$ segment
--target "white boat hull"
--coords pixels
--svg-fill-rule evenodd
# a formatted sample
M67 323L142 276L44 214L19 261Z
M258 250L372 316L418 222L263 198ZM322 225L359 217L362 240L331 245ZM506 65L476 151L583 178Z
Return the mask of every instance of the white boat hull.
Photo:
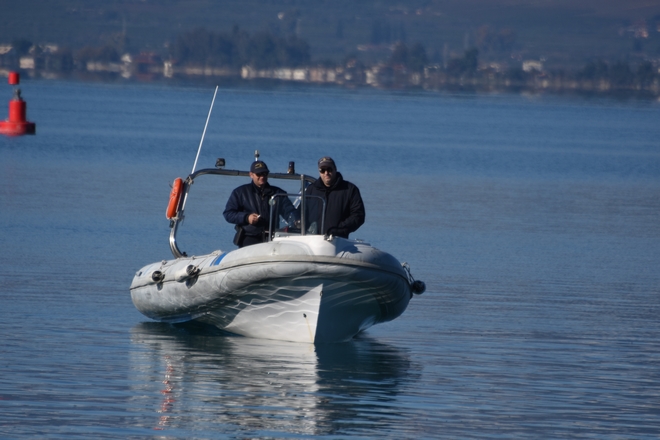
M201 321L229 332L250 337L312 343L339 342L349 340L358 333L376 324L394 319L406 309L411 296L411 279L399 262L390 255L364 243L336 238L328 241L321 236L287 237L225 253L218 252L200 257L187 257L153 264L145 267L137 273L131 286L132 300L139 311L153 319L169 322Z

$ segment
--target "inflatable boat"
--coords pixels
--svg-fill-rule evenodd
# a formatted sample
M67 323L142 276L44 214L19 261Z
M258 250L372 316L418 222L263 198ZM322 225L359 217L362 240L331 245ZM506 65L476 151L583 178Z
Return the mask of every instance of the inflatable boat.
M319 234L324 230L321 217L312 214L324 210L324 200L305 195L305 187L316 179L303 174L296 174L291 163L287 173L270 173L269 178L300 181L300 192L293 194L277 194L271 198L270 227L265 242L225 252L218 250L206 255L190 256L180 250L176 240L177 230L184 218L185 205L194 181L201 176L249 176L249 171L224 170L224 160L219 159L216 168L202 169L174 182L166 215L170 222L170 247L174 258L149 264L135 274L130 290L133 303L142 314L155 320L172 323L192 321L212 325L224 331L249 337L312 343L330 343L346 341L373 325L393 320L405 311L413 294L421 294L425 289L424 283L414 279L407 264L363 241ZM296 206L296 222L288 221L282 207Z

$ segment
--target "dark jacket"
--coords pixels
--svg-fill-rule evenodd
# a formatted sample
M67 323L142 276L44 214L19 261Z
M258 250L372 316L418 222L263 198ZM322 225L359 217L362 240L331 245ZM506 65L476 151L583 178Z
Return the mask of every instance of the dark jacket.
M270 208L268 201L272 195L280 193L286 193L281 188L273 186L267 183L261 188L259 188L251 182L250 183L240 186L233 190L227 202L223 215L227 222L241 226L244 230L246 235L254 237L262 236L264 231L268 230L270 214ZM256 225L249 225L248 218L251 213L258 213L261 217Z
M337 172L337 179L331 187L326 187L320 178L308 186L306 190L307 195L322 197L326 201L324 217L324 229L323 233L327 235L333 235L348 238L349 234L357 230L365 221L365 208L358 188L350 182L344 180L341 173ZM310 208L315 204L310 200Z

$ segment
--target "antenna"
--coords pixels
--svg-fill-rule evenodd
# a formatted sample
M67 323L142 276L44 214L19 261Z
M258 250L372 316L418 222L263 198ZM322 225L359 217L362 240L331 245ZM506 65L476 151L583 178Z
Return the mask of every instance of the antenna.
M203 132L198 149L194 164L192 170L191 174L193 174L194 173L201 150L205 135L211 114L216 96L218 90L218 86L216 86L212 101L207 117Z

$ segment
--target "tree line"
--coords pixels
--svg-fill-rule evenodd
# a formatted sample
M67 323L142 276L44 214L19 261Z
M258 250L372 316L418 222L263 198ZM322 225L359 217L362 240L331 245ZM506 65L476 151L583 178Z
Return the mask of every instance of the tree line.
M164 56L177 64L216 67L230 67L239 68L245 65L249 65L255 68L296 67L309 65L311 61L310 48L306 41L295 36L279 37L266 32L260 32L252 35L236 26L229 32L213 32L203 28L199 28L179 35ZM39 46L26 39L15 39L11 44L15 51L15 59L29 54L41 60L43 64L51 70L68 71L85 66L89 62L115 63L121 60L123 44L108 44L101 46L86 46L75 51L65 48L59 48L53 51L45 51Z
M585 81L590 81L594 82L601 81L606 81L616 87L624 87L637 86L644 87L650 85L659 78L658 69L654 67L652 63L648 61L642 61L635 70L626 62L620 61L610 64L603 60L595 60L587 63L577 74L577 79Z
M216 67L241 67L248 64L254 68L295 67L310 65L311 60L309 44L304 40L292 35L288 37L278 37L266 32L262 32L251 35L235 26L230 33L215 33L202 28L196 29L178 36L171 50L171 56L177 63L204 65Z
M553 85L557 88L564 88L570 84L572 88L588 90L654 90L656 94L660 93L660 72L651 61L646 60L633 64L622 60L611 62L600 59L588 61L582 68L572 71L567 71L563 69L537 70L533 69L526 71L521 67L515 67L502 71L495 71L489 68L480 67L478 57L480 50L473 48L465 51L463 57L454 57L447 61L444 68L434 68L435 78L442 77L447 80L469 80L472 84L507 83L514 87L526 87L544 81Z

